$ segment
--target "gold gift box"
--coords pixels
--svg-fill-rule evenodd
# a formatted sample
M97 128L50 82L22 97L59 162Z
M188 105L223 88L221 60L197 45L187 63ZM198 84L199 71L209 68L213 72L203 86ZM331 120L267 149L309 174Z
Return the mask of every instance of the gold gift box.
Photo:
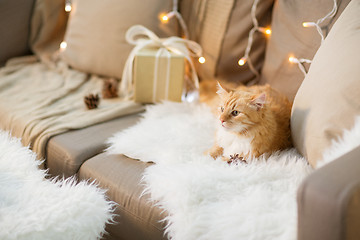
M146 48L139 51L135 56L133 68L134 86L134 101L142 103L154 103L166 100L180 102L183 90L185 70L185 56L170 52L170 57L166 52L162 52L157 58L158 48ZM156 68L156 57L158 62Z

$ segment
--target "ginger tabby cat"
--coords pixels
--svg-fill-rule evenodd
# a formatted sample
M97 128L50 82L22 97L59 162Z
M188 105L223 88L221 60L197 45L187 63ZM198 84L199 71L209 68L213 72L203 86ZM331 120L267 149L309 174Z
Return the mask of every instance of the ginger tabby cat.
M255 157L256 158L264 154L270 154L273 152L291 147L290 132L290 121L291 105L287 98L276 91L268 85L263 86L239 87L235 90L227 90L218 83L218 94L220 103L219 114L219 127L216 134L216 141L214 146L209 151L210 156L215 159L219 157L229 162L233 160L240 160L245 161Z

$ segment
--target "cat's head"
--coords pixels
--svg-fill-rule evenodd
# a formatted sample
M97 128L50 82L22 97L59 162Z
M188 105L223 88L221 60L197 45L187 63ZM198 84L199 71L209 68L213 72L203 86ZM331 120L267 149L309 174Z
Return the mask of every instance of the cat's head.
M263 116L263 112L265 108L266 98L265 93L256 93L248 91L236 90L230 90L226 89L219 84L217 94L219 95L220 99L219 116L220 124L228 131L240 133L249 131L253 126L261 122Z

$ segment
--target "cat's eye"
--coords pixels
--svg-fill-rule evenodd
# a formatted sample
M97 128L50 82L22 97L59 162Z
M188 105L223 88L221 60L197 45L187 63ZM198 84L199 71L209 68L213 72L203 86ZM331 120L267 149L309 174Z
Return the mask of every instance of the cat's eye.
M230 113L234 116L237 116L241 113L239 111L235 110L234 110Z
M223 107L220 108L222 113L224 111L224 107Z

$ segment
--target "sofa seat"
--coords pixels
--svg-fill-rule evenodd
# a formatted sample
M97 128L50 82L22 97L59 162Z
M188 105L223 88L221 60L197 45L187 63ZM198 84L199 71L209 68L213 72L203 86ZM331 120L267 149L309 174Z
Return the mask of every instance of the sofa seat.
M49 168L49 174L53 176L62 176L67 177L75 175L81 180L94 180L98 183L100 187L107 190L107 197L118 204L115 212L116 216L114 224L108 225L106 230L109 234L103 237L106 239L115 239L119 240L124 239L157 239L167 239L164 235L165 222L161 221L166 215L157 207L151 203L147 194L141 196L144 190L144 186L140 182L144 169L151 164L132 159L122 155L109 155L103 152L106 147L106 140L114 134L135 124L139 121L141 114L133 114L82 129L74 130L52 137L49 141L46 150L47 154L46 167Z
M141 182L143 171L151 164L142 162L137 160L131 159L123 155L110 155L106 153L101 153L88 160L82 165L78 174L80 180L89 179L96 180L101 188L108 189L107 196L118 204L116 211L117 216L115 219L116 223L112 225L108 225L106 231L112 236L105 236L106 239L131 239L135 240L152 239L156 240L163 239L167 239L164 235L164 231L166 224L162 219L166 216L164 212L149 200L149 194L142 195L144 190L144 186Z
M68 177L74 175L78 172L81 165L88 159L103 151L106 147L106 140L115 133L136 124L140 117L140 114L133 114L102 123L82 129L70 131L53 137L49 140L46 149L47 160L46 161L46 167L49 168L49 173L53 176L61 176Z

